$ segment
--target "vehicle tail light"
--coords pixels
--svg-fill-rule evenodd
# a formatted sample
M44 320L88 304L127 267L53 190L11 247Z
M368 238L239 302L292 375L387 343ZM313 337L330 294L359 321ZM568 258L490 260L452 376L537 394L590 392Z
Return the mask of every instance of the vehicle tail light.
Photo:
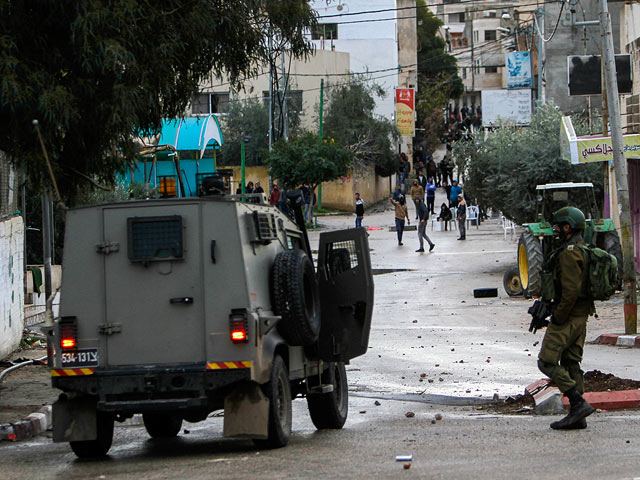
M72 349L76 348L77 338L77 321L76 317L62 317L59 321L60 343L62 349Z
M233 309L230 318L230 338L233 343L248 343L248 324L247 317L245 309Z

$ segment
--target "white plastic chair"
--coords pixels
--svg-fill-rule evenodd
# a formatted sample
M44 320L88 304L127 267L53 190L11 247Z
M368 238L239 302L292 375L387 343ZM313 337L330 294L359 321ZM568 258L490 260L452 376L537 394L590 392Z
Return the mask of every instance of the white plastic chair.
M501 221L503 229L504 240L506 240L507 233L510 233L510 237L512 241L515 233L516 225L514 222L508 219L504 216L501 216Z
M479 227L479 207L475 206L468 206L467 209L467 218L466 218L468 225L466 226L470 227L471 223L471 222L475 220L476 226L478 229Z

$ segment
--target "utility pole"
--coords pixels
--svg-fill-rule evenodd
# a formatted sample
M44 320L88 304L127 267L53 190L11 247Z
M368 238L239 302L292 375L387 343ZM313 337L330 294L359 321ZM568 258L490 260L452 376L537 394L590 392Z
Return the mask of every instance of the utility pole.
M269 80L269 120L268 143L268 148L270 152L272 150L273 138L273 63L271 55L272 49L272 36L270 31L268 44L269 48L269 61L270 65Z
M323 112L324 90L324 79L321 79L320 88L319 114L319 137L322 138L323 136ZM318 208L322 208L322 182L318 186Z
M543 38L544 30L543 25L544 19L542 6L537 9L538 20L537 24L538 28L537 59L538 69L538 80L537 84L538 94L538 102L544 102L543 85L543 76L542 72L543 60Z
M287 113L287 100L286 96L287 90L287 83L285 67L285 51L283 46L281 61L282 81L281 80L282 103L282 110L281 114L283 126L283 137L285 141L288 141L288 136Z
M627 166L623 151L623 139L620 116L620 109L611 23L608 7L607 0L600 0L601 7L600 18L601 32L603 39L603 61L605 65L609 114L611 126L611 135L617 192L620 209L620 215L621 241L623 257L623 278L624 300L625 334L637 334L637 303L633 240L631 222Z

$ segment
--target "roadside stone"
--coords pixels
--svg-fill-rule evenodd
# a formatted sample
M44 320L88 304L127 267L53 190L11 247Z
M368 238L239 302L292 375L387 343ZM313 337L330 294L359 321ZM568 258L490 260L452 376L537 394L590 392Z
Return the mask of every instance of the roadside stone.
M436 421L439 421L443 419L443 416L439 413L437 414L436 414L434 418L435 418Z
M375 406L380 406L381 404L380 402L376 400L374 403Z
M411 418L415 417L415 413L411 411L407 411L405 415L407 418Z
M540 396L534 395L535 402L534 413L538 415L554 415L561 414L565 412L562 402L562 394L558 389L553 389Z

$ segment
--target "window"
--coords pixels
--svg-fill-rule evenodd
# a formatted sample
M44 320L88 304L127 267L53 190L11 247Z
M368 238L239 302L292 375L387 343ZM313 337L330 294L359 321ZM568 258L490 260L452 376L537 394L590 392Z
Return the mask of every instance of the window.
M487 41L492 41L497 39L497 34L496 30L485 30L484 33L484 40Z
M303 114L303 90L288 90L286 96L287 94L287 112L296 112L299 114ZM264 104L268 106L269 102L269 91L263 91L262 96ZM277 109L278 102L277 95L280 93L274 91L274 109Z
M131 261L145 263L151 261L183 259L183 227L182 216L158 216L156 217L131 217L127 218L128 240L128 257Z
M200 93L192 98L191 107L191 113L194 115L198 115L216 113L228 113L229 97L229 93Z
M338 25L334 23L323 23L321 24L317 24L312 30L312 40L320 40L322 39L327 40L334 39L338 39Z
M467 74L466 69L465 67L462 67L462 73L461 71L462 75L461 74L462 78L462 79L466 79L467 78Z
M461 12L459 13L458 14L458 22L460 23L464 23L465 21L465 12Z
M485 68L485 73L497 73L497 66L488 66L486 67Z

